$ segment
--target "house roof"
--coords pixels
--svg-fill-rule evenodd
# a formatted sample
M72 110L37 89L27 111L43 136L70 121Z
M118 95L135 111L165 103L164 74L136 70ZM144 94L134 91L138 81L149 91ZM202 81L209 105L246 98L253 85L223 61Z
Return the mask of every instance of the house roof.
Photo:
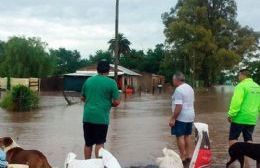
M118 66L118 70L122 72L124 72L122 73L128 75L133 76L142 76L142 75L135 72L122 66ZM110 67L114 68L115 67L114 64L110 64Z
M74 73L66 74L64 75L67 76L94 76L98 74L96 70L96 67L94 66L90 66L88 67L82 68ZM142 76L142 75L135 72L122 66L118 66L118 75L122 75L137 76ZM113 77L114 75L114 64L110 64L110 66L111 68L108 76Z
M98 74L97 71L76 71L75 73L65 74L65 76L85 76L89 77L94 76ZM114 76L114 72L109 72L109 75L107 76L112 77ZM122 72L118 72L118 75L123 75L123 73Z

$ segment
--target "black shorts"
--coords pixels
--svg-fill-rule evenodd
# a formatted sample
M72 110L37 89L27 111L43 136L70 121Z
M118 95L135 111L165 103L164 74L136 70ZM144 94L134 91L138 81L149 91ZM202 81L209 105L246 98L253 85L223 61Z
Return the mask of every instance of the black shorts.
M252 137L255 126L253 125L249 125L241 124L231 123L229 135L229 140L238 140L239 137L242 132L243 136L245 142L249 141L253 141L253 138Z
M108 129L108 125L102 124L95 124L84 122L83 125L84 134L85 144L88 147L95 145L95 144L98 145L104 144L106 141L107 133Z

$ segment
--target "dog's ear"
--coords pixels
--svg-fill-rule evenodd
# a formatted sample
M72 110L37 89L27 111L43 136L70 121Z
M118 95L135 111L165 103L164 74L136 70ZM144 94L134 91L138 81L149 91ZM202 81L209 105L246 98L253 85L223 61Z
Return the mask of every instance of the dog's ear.
M164 159L163 157L159 157L161 158L157 158L156 161L157 165L160 165Z
M166 156L168 155L168 149L166 148L165 147L162 151L165 157Z
M13 142L12 138L8 137L4 137L3 140L3 145L6 147L10 146Z

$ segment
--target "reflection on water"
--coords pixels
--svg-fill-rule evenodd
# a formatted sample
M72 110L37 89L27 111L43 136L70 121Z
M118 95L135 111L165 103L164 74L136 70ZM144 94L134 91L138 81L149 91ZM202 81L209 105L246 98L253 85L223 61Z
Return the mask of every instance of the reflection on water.
M123 101L119 108L111 110L111 122L110 129L106 146L119 160L124 167L154 164L155 158L162 155L161 148L168 147L177 151L174 138L170 136L170 131L168 125L168 120L171 113L170 94L156 95L143 94L141 97L133 97ZM27 149L38 149L45 153L52 165L62 167L66 154L71 151L77 153L79 159L83 159L83 147L82 118L83 104L77 104L72 106L68 106L62 97L48 96L43 96L41 102L42 106L40 110L34 112L20 113L11 113L0 109L0 136L11 136L15 138L21 146ZM227 151L228 133L229 125L226 120L226 113L230 100L232 94L233 88L220 86L209 90L198 90L196 93L196 101L195 106L197 115L196 121L208 123L210 131L210 137L212 144L214 167L223 167L227 159ZM255 133L255 140L260 142L260 130L258 126Z

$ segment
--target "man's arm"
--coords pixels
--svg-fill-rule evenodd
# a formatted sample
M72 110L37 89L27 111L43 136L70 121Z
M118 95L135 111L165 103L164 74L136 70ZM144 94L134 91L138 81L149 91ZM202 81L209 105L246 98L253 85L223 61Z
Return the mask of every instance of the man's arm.
M112 103L112 107L116 107L119 106L120 102L120 100L113 100Z
M178 117L180 114L181 113L183 104L182 95L180 92L176 91L176 94L175 92L173 103L174 103L173 106L175 106L175 107L172 112L173 113L169 123L169 126L172 127L175 125L175 122Z
M181 112L182 110L182 104L176 104L175 109L172 116L172 119L176 120Z
M84 102L85 102L86 98L83 96L81 96L81 101Z
M244 97L244 91L242 87L241 86L237 86L235 89L234 94L232 98L228 114L228 116L232 121L232 117L233 119L241 109L241 107Z
M114 82L112 94L112 107L115 107L119 106L120 102L119 90L118 89L116 82Z
M172 127L175 125L175 122L181 112L182 108L182 104L177 104L175 107L175 109L169 123L169 126Z
M81 90L81 99L80 97L81 101L85 102L86 101L85 90L85 83L84 83Z

